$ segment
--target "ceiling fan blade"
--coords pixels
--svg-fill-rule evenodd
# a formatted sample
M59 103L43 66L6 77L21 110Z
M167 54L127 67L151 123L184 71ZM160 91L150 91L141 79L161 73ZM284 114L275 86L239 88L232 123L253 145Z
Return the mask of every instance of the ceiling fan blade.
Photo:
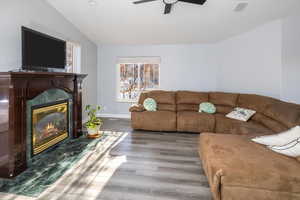
M182 2L197 4L202 5L207 1L205 0L178 0Z
M133 2L135 4L145 3L154 1L158 1L156 0L142 0Z
M165 8L164 14L169 14L170 13L172 8L172 4L167 4L166 3Z

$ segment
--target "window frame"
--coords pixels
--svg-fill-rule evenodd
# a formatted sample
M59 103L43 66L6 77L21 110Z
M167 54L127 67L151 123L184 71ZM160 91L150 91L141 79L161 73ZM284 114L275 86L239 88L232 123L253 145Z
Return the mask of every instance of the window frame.
M80 44L71 41L67 41L66 48L66 65L65 67L67 72L72 73L81 73L81 64L82 48ZM68 65L68 54L69 48L68 50L68 45L70 45L72 50L71 54L72 64L73 65Z
M139 99L139 97L136 98L138 99L121 99L119 98L120 88L120 66L121 64L130 65L145 65L149 64L154 65L158 65L158 73L159 71L158 80L158 88L155 88L145 89L140 92L147 91L160 90L161 76L161 71L160 66L161 68L161 63L156 63L152 64L152 63L139 62L131 63L127 62L125 63L117 63L117 72L116 85L117 83L116 92L116 102L123 103L137 103ZM138 84L140 84L140 66L138 69Z

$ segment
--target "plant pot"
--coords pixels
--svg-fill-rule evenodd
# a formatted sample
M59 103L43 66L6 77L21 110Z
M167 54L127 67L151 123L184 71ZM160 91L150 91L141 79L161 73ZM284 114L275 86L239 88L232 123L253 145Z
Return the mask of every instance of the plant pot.
M94 128L87 128L88 134L88 135L92 136L100 134L99 133L99 131L101 127L101 125L99 125Z

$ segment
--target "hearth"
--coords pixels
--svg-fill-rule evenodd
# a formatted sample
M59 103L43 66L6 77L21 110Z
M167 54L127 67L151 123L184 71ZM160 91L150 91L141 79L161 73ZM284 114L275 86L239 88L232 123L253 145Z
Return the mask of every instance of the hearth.
M58 101L60 102L55 102L42 105L34 106L32 108L32 118L31 122L32 132L31 130L32 136L32 157L56 145L69 137L69 128L68 130L69 123L69 119L68 115L69 111L68 101Z

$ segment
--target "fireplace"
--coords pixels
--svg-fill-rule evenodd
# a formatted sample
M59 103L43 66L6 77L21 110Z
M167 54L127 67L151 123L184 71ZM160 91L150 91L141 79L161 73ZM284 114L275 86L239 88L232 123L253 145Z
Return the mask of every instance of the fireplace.
M63 101L59 101L41 105L35 106L32 107L31 122L32 132L31 130L32 136L32 156L37 155L50 148L65 140L69 137L69 110L68 99Z
M47 151L52 149L47 148L54 143L62 143L72 138L79 138L82 134L82 84L83 80L87 75L83 74L38 72L0 72L0 99L2 106L0 106L1 119L0 136L0 178L11 178L15 177L33 165L37 161L47 156ZM33 119L32 115L33 110L44 107L58 104L68 102L68 126L67 130L68 138L62 139L67 135L63 132L59 132L61 136L56 142L51 136L45 140L37 140L44 142L39 144L39 146L44 145L40 154L37 148L34 155L33 151ZM47 150L42 150L46 146Z

